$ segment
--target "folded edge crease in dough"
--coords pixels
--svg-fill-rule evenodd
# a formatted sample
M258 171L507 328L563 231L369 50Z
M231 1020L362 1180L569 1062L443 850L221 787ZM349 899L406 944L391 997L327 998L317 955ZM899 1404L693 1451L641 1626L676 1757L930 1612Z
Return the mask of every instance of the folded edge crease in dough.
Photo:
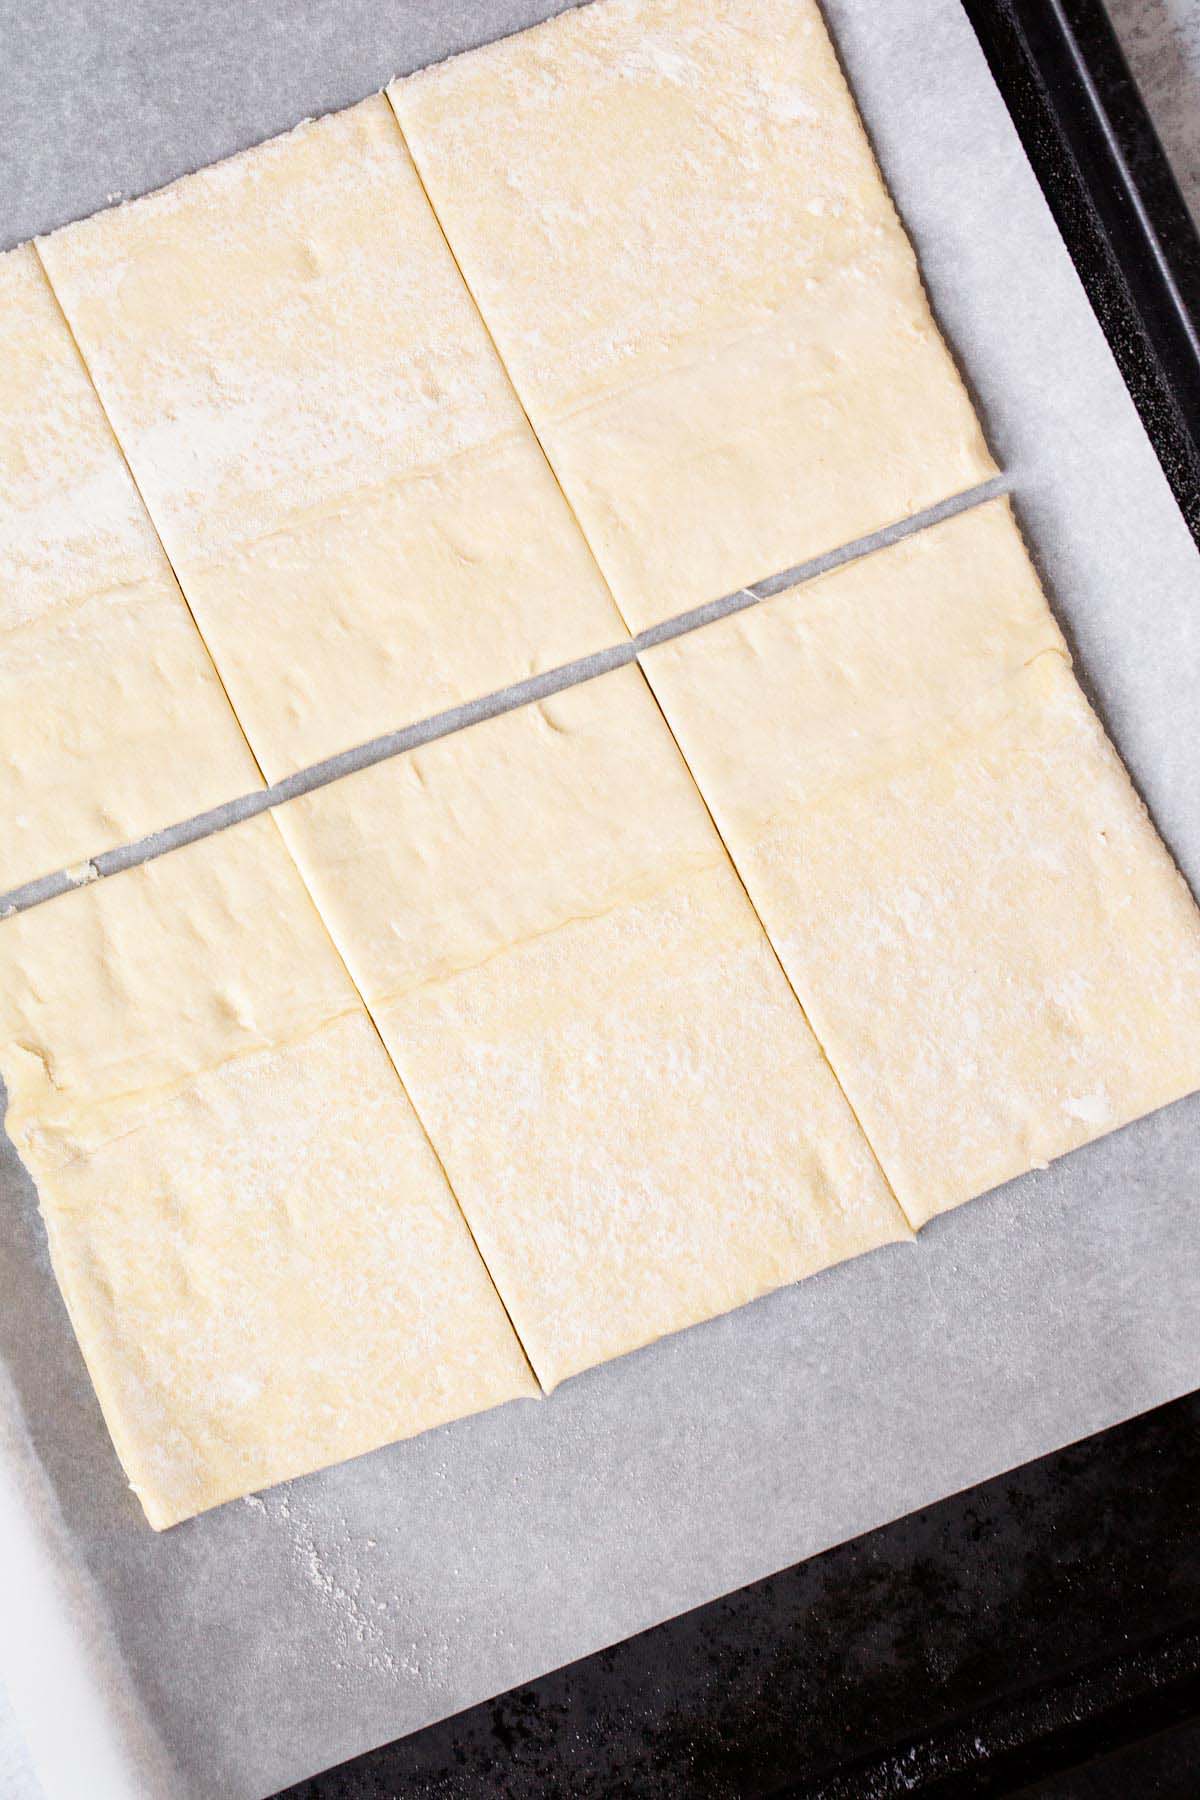
M55 1271L118 1454L151 1523L159 1529L227 1500L538 1389L426 1135L269 816L262 816L0 923L0 1069L8 1089L7 1128L37 1185Z
M43 260L180 581L263 768L272 782L346 749L621 641L623 622L543 454L441 233L387 100L378 94L140 198L61 229L38 242Z
M281 807L280 824L429 1131L517 1331L544 1386L882 1243L911 1234L811 1033L639 671L625 667L362 772Z
M633 632L796 566L983 482L996 472L963 382L932 316L915 257L882 178L816 0L599 0L395 82L387 91L440 222L531 420Z
M136 489L32 245L0 256L0 559L0 895L262 786L259 771Z

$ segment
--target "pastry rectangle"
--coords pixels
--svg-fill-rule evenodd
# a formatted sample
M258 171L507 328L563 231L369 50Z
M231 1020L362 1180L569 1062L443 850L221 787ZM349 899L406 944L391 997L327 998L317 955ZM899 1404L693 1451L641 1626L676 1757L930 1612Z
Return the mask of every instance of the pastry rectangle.
M815 0L596 0L544 24L394 83L388 92L440 220L542 442L634 631L793 566L985 479L995 472L962 382L931 315L913 253L884 185Z
M449 253L387 102L377 95L139 200L58 231L40 244L50 276L250 740L271 780L450 706L619 641L624 628Z
M260 776L32 247L26 245L0 257L0 588L0 893L184 819L261 785Z
M0 1070L8 1088L7 1128L37 1184L56 1274L119 1456L151 1523L159 1529L232 1498L537 1389L441 1170L399 1080L269 817L261 817L0 923Z
M994 502L643 655L645 670L816 1033L913 1225L1179 1097L1200 1085L1200 915L1079 686L1006 502Z
M902 1216L809 1030L640 673L626 667L352 776L282 807L279 821L433 1140L517 1331L544 1386L854 1254L908 1235Z

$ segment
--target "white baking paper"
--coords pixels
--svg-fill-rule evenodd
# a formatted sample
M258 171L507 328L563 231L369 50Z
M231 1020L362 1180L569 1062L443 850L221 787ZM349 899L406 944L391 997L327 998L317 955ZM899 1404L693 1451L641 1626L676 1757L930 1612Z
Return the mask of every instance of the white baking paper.
M992 1474L1200 1385L1200 1101L1191 1099L934 1223L915 1245L884 1250L565 1384L546 1404L504 1407L154 1536L123 1483L46 1262L33 1193L9 1147L0 1158L0 1655L52 1800L131 1795L250 1800ZM964 364L1082 676L1195 892L1200 885L1200 564L956 0L829 0L827 11L886 173L919 249L936 308ZM367 0L280 10L261 0L215 9L104 0L113 42L89 63L66 27L70 0L53 0L22 26L20 67L0 76L0 100L26 151L1 203L0 240L11 240L160 181L377 86L387 75L555 10L534 0L467 5Z

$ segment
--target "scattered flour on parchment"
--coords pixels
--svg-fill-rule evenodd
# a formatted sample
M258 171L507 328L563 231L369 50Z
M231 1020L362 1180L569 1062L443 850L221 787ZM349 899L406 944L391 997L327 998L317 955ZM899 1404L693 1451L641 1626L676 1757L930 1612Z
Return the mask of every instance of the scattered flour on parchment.
M347 1678L363 1672L396 1679L421 1677L422 1667L419 1644L398 1647L396 1640L401 1604L400 1595L380 1587L369 1563L379 1548L376 1538L355 1536L345 1517L325 1507L312 1507L285 1492L266 1496L247 1495L242 1503L276 1530L287 1534L289 1565L310 1599L320 1607L328 1635L335 1647L334 1668Z

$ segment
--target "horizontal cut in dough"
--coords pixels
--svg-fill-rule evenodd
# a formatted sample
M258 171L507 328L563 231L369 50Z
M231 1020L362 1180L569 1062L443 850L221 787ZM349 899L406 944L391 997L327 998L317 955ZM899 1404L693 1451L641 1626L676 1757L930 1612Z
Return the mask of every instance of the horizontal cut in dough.
M7 1128L37 1185L55 1270L118 1453L152 1525L160 1529L222 1502L537 1388L420 1123L269 817L261 817L0 923L0 1066L9 1094Z
M913 1225L1200 1087L1200 914L1080 690L1006 501L961 515L804 586L646 653L643 665L799 998Z
M421 1114L527 1352L544 1386L909 1231L810 1032L640 673L627 667L360 773L282 807L279 820Z
M250 740L271 780L435 712L619 641L623 626L449 253L386 101L378 95L148 196L56 232L40 244L51 278Z
M544 446L632 629L638 631L908 515L995 473L971 405L932 318L912 251L884 186L815 0L601 0L396 83L388 92L449 240Z
M0 894L261 786L260 776L32 248L25 245L0 256L0 667Z

